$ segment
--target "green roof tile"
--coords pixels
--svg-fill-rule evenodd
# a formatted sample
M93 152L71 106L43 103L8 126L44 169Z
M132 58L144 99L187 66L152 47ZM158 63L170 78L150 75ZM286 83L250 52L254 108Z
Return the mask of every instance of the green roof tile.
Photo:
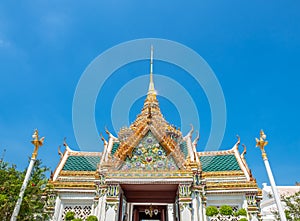
M236 171L241 170L239 165L234 155L218 155L216 156L200 156L200 159L202 167L202 171L205 172L224 171Z
M97 165L100 161L100 157L98 156L69 156L62 170L67 171L94 171L97 169Z
M114 155L118 148L120 144L121 143L116 142L114 143L113 144L111 152L111 155Z

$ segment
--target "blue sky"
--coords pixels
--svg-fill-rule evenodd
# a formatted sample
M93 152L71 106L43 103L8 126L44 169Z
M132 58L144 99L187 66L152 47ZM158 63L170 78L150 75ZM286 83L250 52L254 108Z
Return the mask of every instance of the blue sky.
M32 133L35 128L39 129L41 135L46 137L45 144L39 151L39 156L47 166L54 170L59 160L57 148L66 136L70 148L78 149L72 126L72 103L77 84L86 67L100 54L112 47L126 41L142 38L162 38L178 42L187 46L203 57L213 70L220 83L226 100L227 124L224 138L221 149L230 149L236 141L236 134L240 135L242 143L247 145L247 162L259 184L268 180L259 149L255 148L255 137L259 136L259 131L262 127L268 136L269 144L266 149L278 185L294 185L296 181L300 181L300 168L299 164L300 146L300 105L299 101L300 91L300 27L299 1L227 1L192 1L184 3L177 1L91 1L87 4L82 1L26 1L15 3L14 1L0 2L0 151L6 150L4 159L15 164L21 169L25 168L33 149L30 143ZM141 61L124 66L114 73L105 83L98 96L95 116L99 132L104 132L104 125L112 130L110 108L115 94L130 80L148 73L149 67L148 61ZM173 78L190 91L200 113L201 129L201 139L198 145L198 151L203 150L208 139L211 120L209 105L202 89L179 69L163 62L156 61L153 71ZM160 97L161 108L168 121L178 125L180 117L174 103ZM132 105L129 114L130 122L139 112L144 99L140 99ZM156 90L164 86L156 81ZM101 147L94 147L94 151L101 150ZM192 122L184 122L187 126Z

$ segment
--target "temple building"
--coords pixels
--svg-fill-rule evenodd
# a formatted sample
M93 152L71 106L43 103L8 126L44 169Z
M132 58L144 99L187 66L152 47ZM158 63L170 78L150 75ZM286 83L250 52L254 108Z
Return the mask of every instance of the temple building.
M51 220L64 220L67 211L75 211L75 217L85 219L91 215L95 215L99 221L201 221L209 220L206 214L206 207L212 205L218 207L228 204L235 211L241 208L246 208L248 220L260 220L259 202L261 197L261 191L258 186L248 167L244 156L246 151L239 152L240 139L228 150L205 152L197 152L198 135L193 141L193 127L186 135L166 121L160 110L159 104L154 86L152 68L153 59L151 55L150 82L148 92L141 111L130 126L122 128L116 136L106 130L109 138L107 141L102 137L104 147L102 152L92 152L74 151L65 143L66 150L61 155L60 161L49 182L53 188L47 203L47 210L51 215Z

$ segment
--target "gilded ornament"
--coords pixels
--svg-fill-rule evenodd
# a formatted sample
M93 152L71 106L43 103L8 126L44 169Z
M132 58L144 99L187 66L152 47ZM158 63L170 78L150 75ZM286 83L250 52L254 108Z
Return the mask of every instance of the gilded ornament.
M263 130L261 130L260 132L260 136L259 140L258 138L254 138L256 139L256 147L259 147L262 153L262 156L265 161L267 158L267 156L264 148L268 143L267 139L266 141L266 136Z

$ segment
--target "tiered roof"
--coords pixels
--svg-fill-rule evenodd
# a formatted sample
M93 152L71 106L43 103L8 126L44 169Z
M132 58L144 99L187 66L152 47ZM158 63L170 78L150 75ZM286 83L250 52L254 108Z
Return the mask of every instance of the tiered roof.
M74 151L67 147L53 176L53 183L63 187L72 186L77 182L91 187L99 175L106 173L107 177L130 177L137 178L153 176L180 177L189 177L193 179L193 172L197 172L206 183L207 191L236 190L249 190L257 191L257 185L247 165L244 157L245 151L240 155L238 148L240 140L229 150L224 151L196 152L197 138L192 142L192 135L193 129L185 136L176 128L166 121L161 112L154 87L153 76L153 54L151 53L150 83L148 92L141 112L133 123L127 128L122 128L119 133L118 137L114 137L111 133L107 131L109 138L107 142L103 137L104 145L104 150L102 153L96 152L80 152ZM145 171L145 168L152 168L152 172ZM147 143L147 138L151 138L151 142ZM141 159L141 154L144 154L145 159ZM176 169L175 173L171 168Z
M102 153L98 152L89 152L75 151L70 149L66 143L64 144L66 148L63 154L60 153L61 157L60 161L54 173L52 173L50 183L54 185L56 188L63 189L70 189L93 190L94 188L95 182L97 178L97 167L101 158Z

